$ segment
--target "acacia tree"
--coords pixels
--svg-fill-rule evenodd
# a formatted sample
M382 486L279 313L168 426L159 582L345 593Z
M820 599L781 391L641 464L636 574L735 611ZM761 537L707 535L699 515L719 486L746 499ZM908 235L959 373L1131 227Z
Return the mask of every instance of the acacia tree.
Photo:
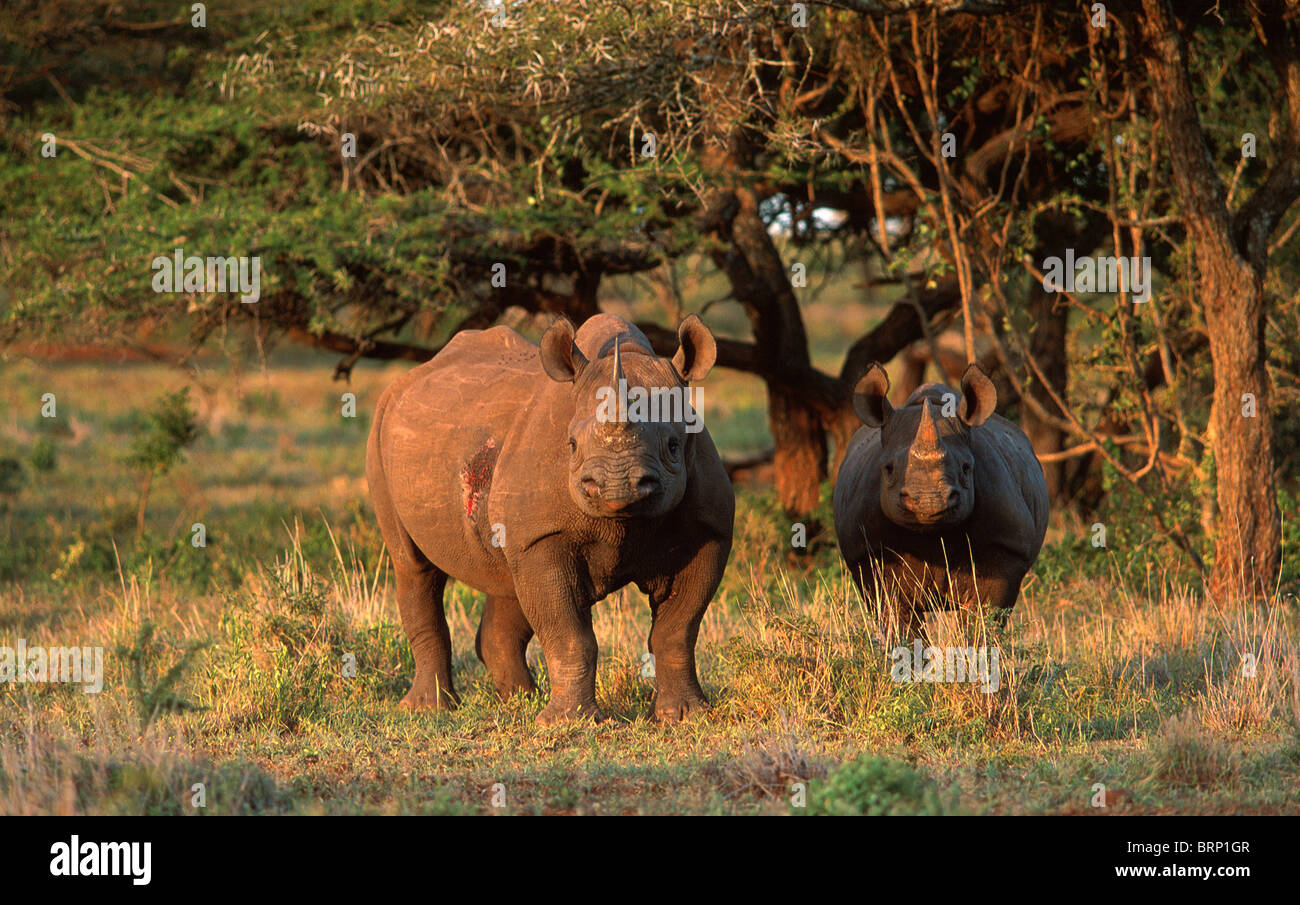
M1225 13L1221 22L1200 9L1147 22L1119 6L1104 29L1094 26L1089 4L828 0L798 24L785 4L673 0L634 10L598 0L509 5L499 17L449 0L432 16L423 3L394 2L381 23L364 3L322 25L291 8L213 19L199 41L163 0L81 5L77 19L50 13L28 23L0 83L22 126L1 134L7 160L0 192L13 215L1 224L0 341L34 333L134 337L139 324L182 323L197 343L242 322L262 342L281 336L338 352L341 378L361 357L424 361L455 331L492 324L510 309L582 320L600 310L602 285L612 275L661 273L666 263L702 259L713 264L744 311L753 337L720 337L718 364L757 375L765 382L779 499L791 514L806 514L856 423L848 392L872 361L887 361L918 340L937 348L936 332L959 329L965 355L994 371L1004 409L1015 409L1063 497L1091 508L1112 476L1139 490L1146 514L1195 560L1195 514L1179 502L1217 476L1222 519L1216 565L1228 575L1236 533L1225 522L1244 525L1258 568L1270 546L1270 484L1240 490L1257 473L1270 474L1268 435L1279 400L1296 396L1294 355L1274 365L1277 397L1269 394L1263 356L1238 362L1248 379L1219 381L1216 341L1242 348L1241 337L1264 337L1274 352L1296 317L1294 304L1268 306L1295 255L1270 253L1268 241L1289 206L1285 167L1234 166L1220 153L1208 165L1181 136L1186 123L1222 150L1221 124L1257 122L1279 91L1286 50L1288 5ZM841 241L863 249L875 284L892 283L894 305L878 324L864 324L836 370L812 366L792 264L816 261L819 250ZM259 303L212 295L149 292L149 260L181 243L263 256L268 277ZM1066 249L1152 255L1163 284L1146 307L1119 295L1045 292L1042 262ZM1217 264L1213 313L1186 278L1187 248L1201 255L1225 217L1237 259L1251 265L1258 306L1230 322L1233 264ZM1201 402L1213 383L1217 413L1232 410L1221 399L1258 384L1260 427L1252 446L1233 455L1217 425L1208 440ZM114 92L82 104L95 80L99 50L150 39L144 65ZM1257 77L1229 64L1262 40L1251 35L1256 26L1281 55ZM1233 169L1232 187L1210 206L1196 206L1217 167ZM640 326L663 353L675 348L671 323L643 322ZM1277 162L1295 145L1285 116L1265 153ZM57 133L57 162L41 160L35 135ZM665 322L683 311L681 295L666 293ZM1233 190L1252 191L1249 203L1231 214ZM789 223L790 239L773 241L776 216ZM839 225L816 225L818 211L833 208ZM173 86L166 92L142 90L149 77ZM1286 249L1295 219L1270 248Z
M425 360L453 331L489 325L509 307L582 319L596 312L598 287L607 275L648 271L700 249L725 273L752 326L753 341L723 339L718 364L758 374L767 385L779 500L795 516L814 508L823 482L856 423L846 402L852 382L871 360L891 358L969 296L969 283L941 273L926 279L853 344L838 375L812 368L796 292L762 211L780 197L801 222L820 205L849 212L841 233L876 234L884 217L904 217L913 225L936 176L924 166L912 184L873 185L853 160L797 138L818 118L826 135L846 134L861 119L854 79L870 55L837 34L843 21L820 20L801 30L770 4L675 0L646 12L582 0L512 7L502 28L470 5L450 5L442 18L413 17L376 34L356 29L306 40L285 25L251 38L214 29L207 39L221 47L219 78L199 70L185 100L220 96L178 134L126 136L115 147L86 139L77 124L53 124L84 171L76 191L36 164L12 176L37 188L19 230L67 246L66 234L93 235L95 246L70 245L58 270L43 266L37 240L24 243L11 269L22 289L4 329L128 334L133 322L174 319L182 306L196 344L243 319L260 335L276 333L341 353L340 377L361 357ZM172 237L199 235L219 247L261 253L271 280L256 307L222 297L162 296L147 292L148 260L171 251ZM82 23L77 33L91 34L110 20L125 36L149 32L122 24L119 10L103 8L103 23ZM656 346L668 351L676 334L661 324L641 324ZM235 219L220 212L253 206L266 210L262 218ZM30 160L36 146L18 137L15 150ZM356 157L340 154L345 135L356 141ZM640 153L647 135L658 145L649 160ZM105 196L105 212L91 215L97 191ZM508 271L504 286L490 278L499 266ZM153 111L152 119L178 116L176 109Z

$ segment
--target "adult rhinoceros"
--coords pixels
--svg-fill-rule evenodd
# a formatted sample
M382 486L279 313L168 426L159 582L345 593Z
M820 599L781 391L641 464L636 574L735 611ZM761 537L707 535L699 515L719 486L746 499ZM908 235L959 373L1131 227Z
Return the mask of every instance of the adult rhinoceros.
M461 332L433 359L398 378L380 398L369 440L366 467L372 501L394 566L401 619L415 658L415 678L402 703L408 707L443 707L456 703L443 595L449 576L488 595L475 645L501 696L536 690L524 654L534 633L541 643L551 684L550 701L537 718L544 723L571 716L601 716L595 700L597 645L590 614L594 603L631 582L647 593L654 618L648 644L655 657L657 688L654 709L657 718L674 721L707 705L696 675L694 649L701 619L721 579L732 541L734 494L710 435L684 397L690 381L703 379L717 358L714 338L699 319L690 315L678 327L680 347L671 362L657 357L641 330L617 317L601 313L577 330L561 318L544 335L538 348L507 327Z
M1049 499L1043 471L1025 434L1013 423L995 413L997 390L977 365L967 367L959 393L942 384L928 383L916 389L901 408L893 409L887 399L888 377L876 363L855 387L853 405L864 425L853 437L838 475L833 500L837 538L851 575L864 597L892 603L885 611L905 637L912 635L924 610L950 605L1008 610L1018 599L1021 581L1038 555L1048 525Z

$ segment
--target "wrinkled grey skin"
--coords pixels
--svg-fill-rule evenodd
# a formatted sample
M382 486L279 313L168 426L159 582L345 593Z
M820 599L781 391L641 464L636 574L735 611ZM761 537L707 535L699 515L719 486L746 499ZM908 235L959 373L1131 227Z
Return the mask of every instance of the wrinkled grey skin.
M649 644L656 666L655 717L672 722L708 705L696 676L694 649L701 619L719 583L731 548L734 493L707 429L689 434L681 421L653 424L597 421L597 387L613 385L616 362L629 386L678 387L706 376L716 357L716 341L698 318L690 315L679 327L680 348L671 363L655 356L641 331L619 318L602 313L576 331L562 318L546 332L539 348L506 327L458 333L434 359L396 379L379 400L367 450L367 474L372 500L394 566L400 615L416 661L414 683L401 704L412 708L453 706L457 701L450 669L450 639L442 595L449 576L488 594L475 646L502 697L536 688L524 656L529 641L536 633L548 667L552 695L538 721L601 715L595 700L597 647L590 614L594 603L631 582L648 595L653 616Z
M880 365L873 365L854 391L854 407L864 424L853 437L838 475L832 504L840 550L861 593L868 599L895 600L894 608L881 607L902 637L913 637L925 610L939 607L942 599L969 608L980 606L1005 614L1017 600L1022 579L1038 555L1047 527L1049 500L1044 474L1027 437L1016 425L993 413L997 396L991 380L976 366L967 367L960 393L936 382L920 386L897 411L887 401L888 379Z

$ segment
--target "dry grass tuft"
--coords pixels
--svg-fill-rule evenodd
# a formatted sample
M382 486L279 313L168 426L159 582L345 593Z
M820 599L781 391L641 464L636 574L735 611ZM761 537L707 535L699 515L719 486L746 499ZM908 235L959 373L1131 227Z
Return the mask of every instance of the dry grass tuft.
M1240 768L1238 757L1231 747L1210 733L1195 713L1190 710L1166 721L1152 742L1152 753L1155 767L1154 778L1174 786L1215 786L1235 780Z

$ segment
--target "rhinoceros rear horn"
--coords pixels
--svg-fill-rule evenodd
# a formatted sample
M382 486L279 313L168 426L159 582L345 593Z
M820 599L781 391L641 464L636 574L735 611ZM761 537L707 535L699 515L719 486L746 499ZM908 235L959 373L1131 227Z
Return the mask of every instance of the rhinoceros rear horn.
M717 356L717 346L713 335L696 315L690 313L678 326L679 348L672 361L674 367L685 383L702 380L714 366Z
M881 427L894 410L886 398L889 387L888 375L878 363L873 363L865 375L858 381L853 394L853 406L856 413L863 423L871 427Z
M557 382L572 382L588 364L588 360L576 346L574 342L575 331L573 326L565 317L560 317L551 325L542 338L540 346L540 355L543 367L548 375Z
M972 427L982 425L996 408L997 399L996 386L979 365L972 363L967 367L962 379L962 389L963 397L958 414L964 422Z

